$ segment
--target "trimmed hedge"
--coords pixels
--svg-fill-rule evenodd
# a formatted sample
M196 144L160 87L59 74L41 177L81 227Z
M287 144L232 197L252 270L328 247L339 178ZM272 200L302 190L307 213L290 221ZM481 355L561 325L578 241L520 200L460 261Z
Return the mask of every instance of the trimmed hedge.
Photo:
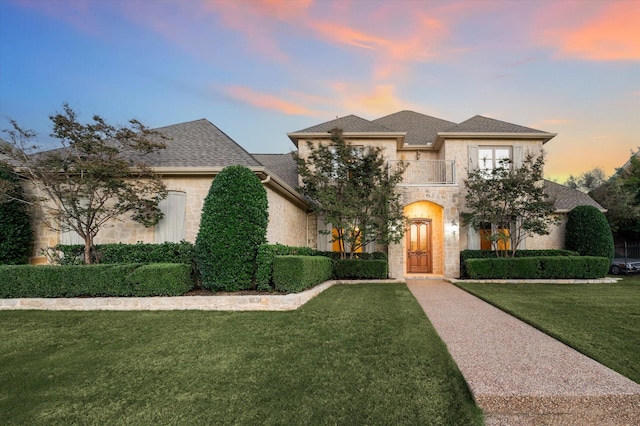
M602 278L607 274L610 262L608 258L588 256L561 256L545 257L501 258L469 259L465 262L470 279L589 279Z
M387 260L371 260L349 259L345 259L343 260L338 260L335 264L335 277L339 279L386 279L388 275L388 264Z
M273 280L276 290L288 293L293 293L302 291L315 285L328 280L331 278L333 268L331 259L321 256L275 256L273 263Z
M258 249L256 260L257 269L256 270L256 285L258 290L267 291L273 290L273 262L276 256L296 255L309 256L314 256L321 255L321 253L313 249L306 247L301 247L289 246L278 244L262 244Z
M467 259L479 259L496 258L496 253L492 250L464 250L460 252L460 277L468 277L466 266ZM579 256L579 253L570 250L554 249L550 249L546 250L517 250L515 256L516 258L535 257L570 256Z
M174 296L181 295L192 289L194 285L191 275L192 265L184 264L96 264L88 265L37 266L31 265L0 266L0 298L37 297L49 298L60 297L97 296L113 297L120 296Z
M149 244L145 243L127 244L101 244L95 246L97 257L100 263L104 264L127 263L176 263L191 264L195 265L195 256L193 244L185 241L177 243L167 242L160 244ZM62 265L83 264L84 252L84 245L57 245L53 249L62 253L59 262Z

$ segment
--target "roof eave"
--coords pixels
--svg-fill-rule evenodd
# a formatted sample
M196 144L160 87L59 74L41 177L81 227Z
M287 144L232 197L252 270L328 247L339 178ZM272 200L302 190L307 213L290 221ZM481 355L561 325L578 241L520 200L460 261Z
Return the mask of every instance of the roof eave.
M343 132L343 137L351 139L396 139L399 149L404 143L404 139L406 136L406 132ZM309 140L318 139L327 139L331 137L331 132L302 132L298 133L287 133L287 135L298 149L299 139Z
M543 144L544 144L557 135L557 133L537 132L527 133L516 133L494 132L438 132L434 146L440 147L445 139L529 139L527 140L535 139L542 140Z

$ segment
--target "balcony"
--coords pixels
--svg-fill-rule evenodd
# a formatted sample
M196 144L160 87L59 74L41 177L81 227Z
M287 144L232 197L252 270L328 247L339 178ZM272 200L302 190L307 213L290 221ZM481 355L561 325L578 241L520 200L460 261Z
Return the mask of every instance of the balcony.
M404 162L407 166L403 176L402 184L425 185L449 185L456 184L456 168L455 160L409 160ZM399 162L397 159L393 161L389 161L390 169L393 171Z

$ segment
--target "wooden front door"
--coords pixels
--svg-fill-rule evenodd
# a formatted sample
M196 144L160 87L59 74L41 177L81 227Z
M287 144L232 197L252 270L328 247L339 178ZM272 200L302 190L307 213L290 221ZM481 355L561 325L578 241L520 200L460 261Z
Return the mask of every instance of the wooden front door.
M417 219L410 222L406 240L407 244L407 273L432 273L431 236L431 220L425 219Z

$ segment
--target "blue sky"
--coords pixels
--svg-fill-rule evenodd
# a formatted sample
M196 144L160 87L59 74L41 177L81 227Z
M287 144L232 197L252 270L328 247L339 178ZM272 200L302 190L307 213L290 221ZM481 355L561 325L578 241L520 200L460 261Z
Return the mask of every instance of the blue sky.
M640 143L640 1L543 1L375 1L250 0L242 1L144 1L138 0L66 1L46 0L24 1L0 0L0 129L8 128L10 118L39 133L41 142L49 144L50 116L66 101L87 121L96 113L112 123L124 124L133 117L153 128L206 117L251 153L288 152L294 148L285 134L350 113L371 120L406 108L458 123L478 114L559 134L547 144L547 177L563 182L569 177L600 166L609 176Z

